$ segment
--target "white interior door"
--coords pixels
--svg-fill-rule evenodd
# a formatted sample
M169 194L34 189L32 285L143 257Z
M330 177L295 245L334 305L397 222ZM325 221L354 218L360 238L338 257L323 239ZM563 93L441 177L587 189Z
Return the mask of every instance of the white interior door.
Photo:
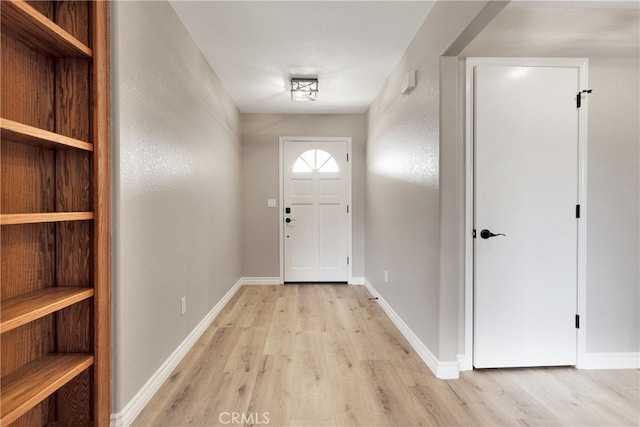
M577 300L577 228L579 123L575 97L579 90L579 69L575 67L540 66L476 65L474 72L475 187L474 208L475 247L474 332L474 364L475 368L576 365L576 338L575 319ZM487 236L487 232L505 235Z
M350 177L347 140L307 141L285 140L283 148L283 187L284 221L283 231L284 251L284 282L348 282L349 207Z

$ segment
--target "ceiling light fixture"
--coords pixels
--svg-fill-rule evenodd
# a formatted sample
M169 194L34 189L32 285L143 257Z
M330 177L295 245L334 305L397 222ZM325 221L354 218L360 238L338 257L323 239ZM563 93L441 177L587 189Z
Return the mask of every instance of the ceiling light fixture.
M291 78L291 97L292 101L316 101L318 94L318 78Z

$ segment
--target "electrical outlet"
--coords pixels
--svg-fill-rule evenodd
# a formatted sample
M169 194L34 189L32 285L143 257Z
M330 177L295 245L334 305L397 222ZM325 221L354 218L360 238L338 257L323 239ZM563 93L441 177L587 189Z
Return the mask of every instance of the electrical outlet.
M385 283L388 283L388 272L386 269L384 272L384 277Z
M187 309L187 305L186 296L185 296L181 298L181 315L183 315L186 313Z

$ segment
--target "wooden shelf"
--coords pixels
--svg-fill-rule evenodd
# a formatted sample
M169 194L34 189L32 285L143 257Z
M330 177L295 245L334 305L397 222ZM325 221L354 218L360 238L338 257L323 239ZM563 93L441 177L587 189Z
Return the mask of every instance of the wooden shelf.
M93 288L70 287L55 287L53 288L46 288L23 295L5 300L1 305L2 310L0 313L0 333L3 333L81 301L89 298L93 296L94 292Z
M48 55L62 57L92 57L92 50L59 26L43 15L23 0L1 0L0 5L0 12L2 16L2 28L8 30L27 45Z
M51 354L42 357L7 376L2 378L1 415L0 424L8 425L60 388L93 364L95 358L91 355L81 354Z
M94 216L93 212L56 212L52 213L43 213L21 214L4 214L0 215L0 225L17 225L22 224L45 223L53 222L76 221L93 220Z
M0 118L0 130L2 139L5 139L14 142L37 145L49 148L68 149L79 149L89 151L93 151L93 144L83 141L58 134L16 122L8 119Z

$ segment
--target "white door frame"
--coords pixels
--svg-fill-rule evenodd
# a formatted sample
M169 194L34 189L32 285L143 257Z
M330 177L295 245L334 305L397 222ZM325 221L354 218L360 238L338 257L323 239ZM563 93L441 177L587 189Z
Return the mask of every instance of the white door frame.
M284 284L284 142L316 142L320 144L323 142L346 142L348 159L347 165L348 189L348 193L347 197L349 209L347 228L347 256L349 257L347 282L352 283L352 266L353 262L352 249L352 168L352 137L299 137L281 136L279 139L279 258L280 262L279 277L280 284Z
M588 89L588 59L580 58L466 58L465 93L465 249L465 277L464 312L465 316L464 333L465 348L463 357L459 361L461 370L473 370L473 338L474 265L474 244L473 235L474 213L474 127L473 68L478 65L532 66L543 67L575 67L579 75L580 90ZM578 222L577 291L577 313L580 317L580 327L577 331L576 367L580 368L585 363L586 347L586 252L587 208L586 174L587 160L587 115L588 99L583 94L581 107L579 111L578 172L578 202L581 207L580 218Z

